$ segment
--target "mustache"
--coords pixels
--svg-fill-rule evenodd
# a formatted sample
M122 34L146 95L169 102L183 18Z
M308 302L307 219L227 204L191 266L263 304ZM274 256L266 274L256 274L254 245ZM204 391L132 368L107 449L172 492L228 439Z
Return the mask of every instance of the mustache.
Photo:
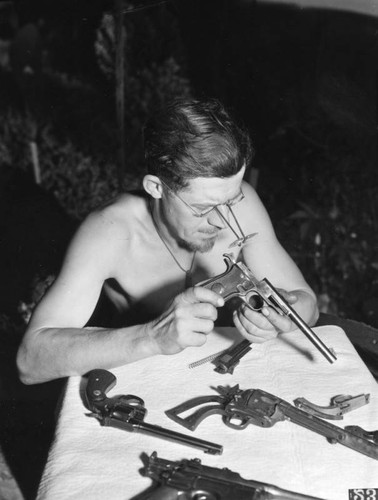
M219 233L221 231L218 229L203 229L199 231L198 232L209 235L215 235Z

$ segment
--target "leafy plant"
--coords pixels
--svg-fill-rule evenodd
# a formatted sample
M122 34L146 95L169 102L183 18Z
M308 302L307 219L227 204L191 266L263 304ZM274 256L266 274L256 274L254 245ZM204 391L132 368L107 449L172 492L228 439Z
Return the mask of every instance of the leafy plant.
M125 32L124 63L125 84L124 89L125 124L125 134L127 169L141 172L143 168L143 156L141 132L144 123L154 108L162 106L170 99L177 96L183 97L191 95L191 88L189 80L184 74L183 66L184 62L181 52L181 41L176 29L177 21L174 17L170 18L168 33L167 37L167 24L162 24L160 17L147 11L143 16L126 15L123 28ZM113 13L105 12L96 33L96 39L94 45L98 66L114 90L116 83L116 52L115 19ZM165 10L164 19L168 24L169 12ZM124 2L125 9L133 7L130 2ZM170 37L170 49L167 51L166 43Z
M323 312L330 312L357 319L363 319L362 312L364 301L377 294L378 272L378 237L375 229L376 225L375 200L378 194L376 186L372 185L359 192L355 189L355 185L350 177L344 176L335 178L329 178L327 182L316 182L313 187L314 195L305 202L298 202L299 208L284 221L284 225L291 235L289 246L291 254L303 270L306 277L318 295L320 307Z

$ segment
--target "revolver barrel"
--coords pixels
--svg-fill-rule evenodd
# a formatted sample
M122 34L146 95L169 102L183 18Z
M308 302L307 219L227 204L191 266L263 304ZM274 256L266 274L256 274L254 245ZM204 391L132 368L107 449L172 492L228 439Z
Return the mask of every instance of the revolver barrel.
M207 441L187 435L166 429L159 426L154 425L147 423L143 422L141 423L134 423L133 425L134 429L144 433L148 433L166 440L178 442L185 445L200 449L206 453L215 455L218 454L222 454L223 450L223 446L218 444Z

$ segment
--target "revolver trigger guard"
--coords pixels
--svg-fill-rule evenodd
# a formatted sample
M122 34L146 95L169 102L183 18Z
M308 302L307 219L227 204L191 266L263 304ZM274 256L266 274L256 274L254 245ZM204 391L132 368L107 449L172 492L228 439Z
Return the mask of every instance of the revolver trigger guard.
M247 418L240 418L240 419L234 416L227 415L223 415L222 419L225 424L226 425L232 429L241 430L245 429L249 424L249 419ZM236 419L239 423L235 423L231 422Z
M114 398L118 401L134 407L143 407L144 409L145 404L143 399L137 396L129 394L130 395L124 395Z

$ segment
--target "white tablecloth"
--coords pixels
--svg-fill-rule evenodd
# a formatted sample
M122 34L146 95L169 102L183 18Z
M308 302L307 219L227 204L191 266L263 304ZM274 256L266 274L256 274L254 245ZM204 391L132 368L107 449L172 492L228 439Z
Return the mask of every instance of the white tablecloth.
M215 373L213 364L209 363L190 369L188 364L214 353L241 339L234 328L219 328L209 336L207 343L202 348L189 348L177 355L152 357L110 371L117 377L117 385L108 393L109 397L118 394L133 394L143 398L148 412L144 421L224 445L223 455L206 455L200 450L144 434L100 426L96 419L88 417L82 398L85 378L75 377L69 378L57 426L56 434L39 488L38 500L61 500L131 499L151 486L151 480L141 475L143 453L149 455L156 450L159 457L169 460L199 458L203 464L213 467L227 467L245 478L264 482L301 493L331 500L348 500L348 489L363 488L378 488L378 461L338 444L332 445L324 437L288 421L279 422L272 428L262 428L252 425L243 430L234 430L224 424L220 415L214 415L204 420L193 433L168 418L164 411L196 396L217 394L211 387L239 384L241 389L262 389L291 403L299 396L325 407L336 394L356 395L370 392L370 403L345 415L343 420L332 422L339 426L358 425L369 431L378 429L378 386L343 331L335 326L317 327L315 331L327 346L335 349L338 360L331 365L299 330L284 335L275 340L253 345L253 349L244 357L232 375Z

